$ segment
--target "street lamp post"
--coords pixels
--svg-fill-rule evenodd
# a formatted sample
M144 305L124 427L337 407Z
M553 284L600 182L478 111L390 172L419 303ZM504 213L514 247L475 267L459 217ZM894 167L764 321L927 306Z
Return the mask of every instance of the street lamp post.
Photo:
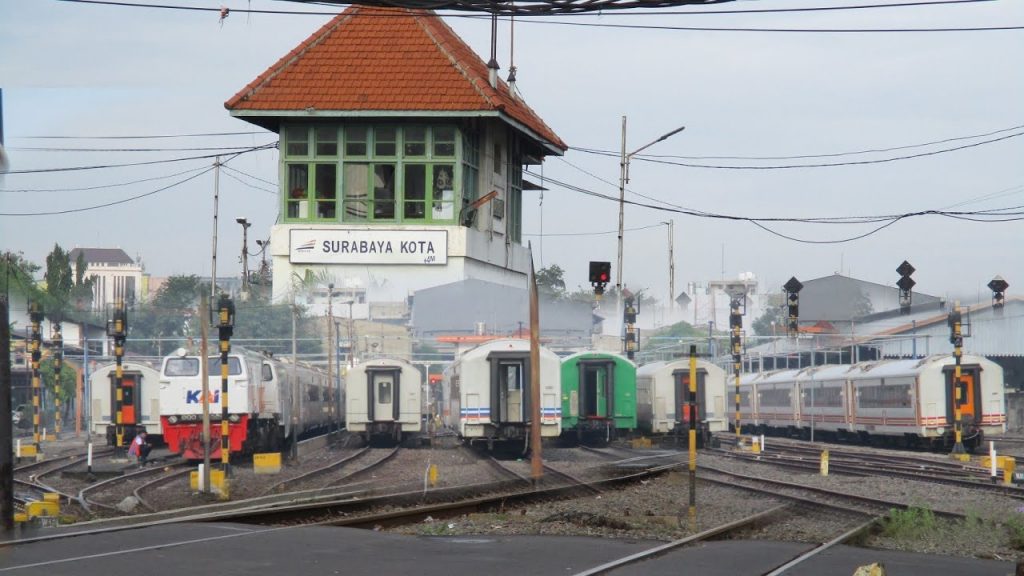
M242 293L247 295L249 288L248 260L247 245L247 231L251 225L244 216L236 218L236 222L242 226L243 234L243 241L241 251L242 275Z
M625 186L629 180L629 162L631 158L640 152L684 130L686 126L681 126L661 136L655 140L627 154L626 149L626 131L627 121L625 116L622 116L622 135L621 140L619 200L618 235L618 252L616 281L617 301L617 309L621 310L622 306L623 251L624 213L624 200Z

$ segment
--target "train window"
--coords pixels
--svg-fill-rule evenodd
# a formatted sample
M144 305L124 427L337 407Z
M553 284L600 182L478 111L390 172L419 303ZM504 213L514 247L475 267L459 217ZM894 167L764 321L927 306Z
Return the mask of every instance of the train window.
M208 375L213 376L221 376L221 365L219 357L212 357L208 359ZM228 374L232 376L242 375L241 363L238 357L229 357L228 369ZM198 374L198 370L197 368L196 374Z
M804 390L804 396L803 400L805 406L822 407L842 407L842 390L838 387L815 387Z
M791 406L791 394L789 389L776 389L772 390L766 390L761 393L760 405L765 406L786 407Z
M390 380L378 382L377 393L377 400L379 403L386 404L392 402L392 382Z
M521 365L517 364L507 364L503 366L505 373L505 381L508 391L517 391L521 390L522 386L521 378L520 377Z
M198 376L200 368L200 360L197 358L169 358L166 362L164 369L164 375L174 377L181 377Z
M273 380L273 370L269 364L262 364L262 381L266 382Z

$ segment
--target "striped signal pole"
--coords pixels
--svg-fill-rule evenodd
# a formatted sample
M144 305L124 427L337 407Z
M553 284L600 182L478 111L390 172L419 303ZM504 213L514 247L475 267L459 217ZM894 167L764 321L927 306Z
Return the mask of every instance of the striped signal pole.
M123 299L118 299L115 305L112 319L107 322L107 335L114 339L115 371L115 449L118 456L124 456L122 449L124 445L123 400L124 396L123 383L123 364L124 348L127 332L127 316Z
M53 334L51 340L53 351L54 377L55 419L55 434L59 437L61 430L62 423L61 416L61 404L63 356L63 342L61 330L62 329L60 321L53 322Z
M954 428L955 442L952 454L965 454L965 449L962 442L962 412L961 407L965 399L963 394L962 371L961 365L963 340L962 327L962 316L959 301L956 301L947 319L951 330L950 342L954 345L953 354L955 362L954 374L952 384L953 394Z
M742 315L741 308L741 300L742 296L732 296L730 303L730 341L733 363L733 367L735 387L735 432L737 440L737 447L739 447L740 432L741 428L740 419L740 399L741 345Z
M230 470L229 456L230 450L229 419L229 397L228 386L230 339L232 335L235 316L235 310L233 302L227 294L221 293L218 302L218 320L221 379L221 396L220 400L222 408L221 421L221 461L225 477L225 483Z
M689 352L689 395L688 400L689 422L688 442L689 454L689 517L691 526L695 526L696 516L696 473L697 453L696 430L697 408L695 400L697 393L697 358L696 345L691 344Z
M33 441L36 453L40 454L40 434L41 380L40 376L41 344L41 324L44 318L44 313L42 305L36 299L29 302L29 313L31 325L30 350L33 408Z

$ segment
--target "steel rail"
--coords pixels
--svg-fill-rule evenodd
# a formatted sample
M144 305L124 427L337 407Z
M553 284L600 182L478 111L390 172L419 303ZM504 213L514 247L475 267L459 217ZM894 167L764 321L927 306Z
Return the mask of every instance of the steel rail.
M742 528L748 527L789 507L790 505L784 504L739 520L732 522L677 540L609 562L575 574L572 576L593 576L606 573L614 569L637 562L650 559L677 548L701 541Z
M361 456L369 451L371 447L367 446L358 451L330 464L279 482L274 484L262 492L262 496L268 495L274 492L280 492L283 487L292 484L297 483L318 475L335 469Z

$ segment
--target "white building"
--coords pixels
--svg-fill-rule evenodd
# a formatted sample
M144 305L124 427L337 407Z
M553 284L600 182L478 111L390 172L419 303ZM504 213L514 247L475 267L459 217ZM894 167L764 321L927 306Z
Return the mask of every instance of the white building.
M92 310L102 311L115 304L120 298L130 304L140 297L143 284L143 268L130 257L120 248L76 248L69 253L69 257L73 275L77 273L77 262L81 253L86 268L84 278L94 280Z

